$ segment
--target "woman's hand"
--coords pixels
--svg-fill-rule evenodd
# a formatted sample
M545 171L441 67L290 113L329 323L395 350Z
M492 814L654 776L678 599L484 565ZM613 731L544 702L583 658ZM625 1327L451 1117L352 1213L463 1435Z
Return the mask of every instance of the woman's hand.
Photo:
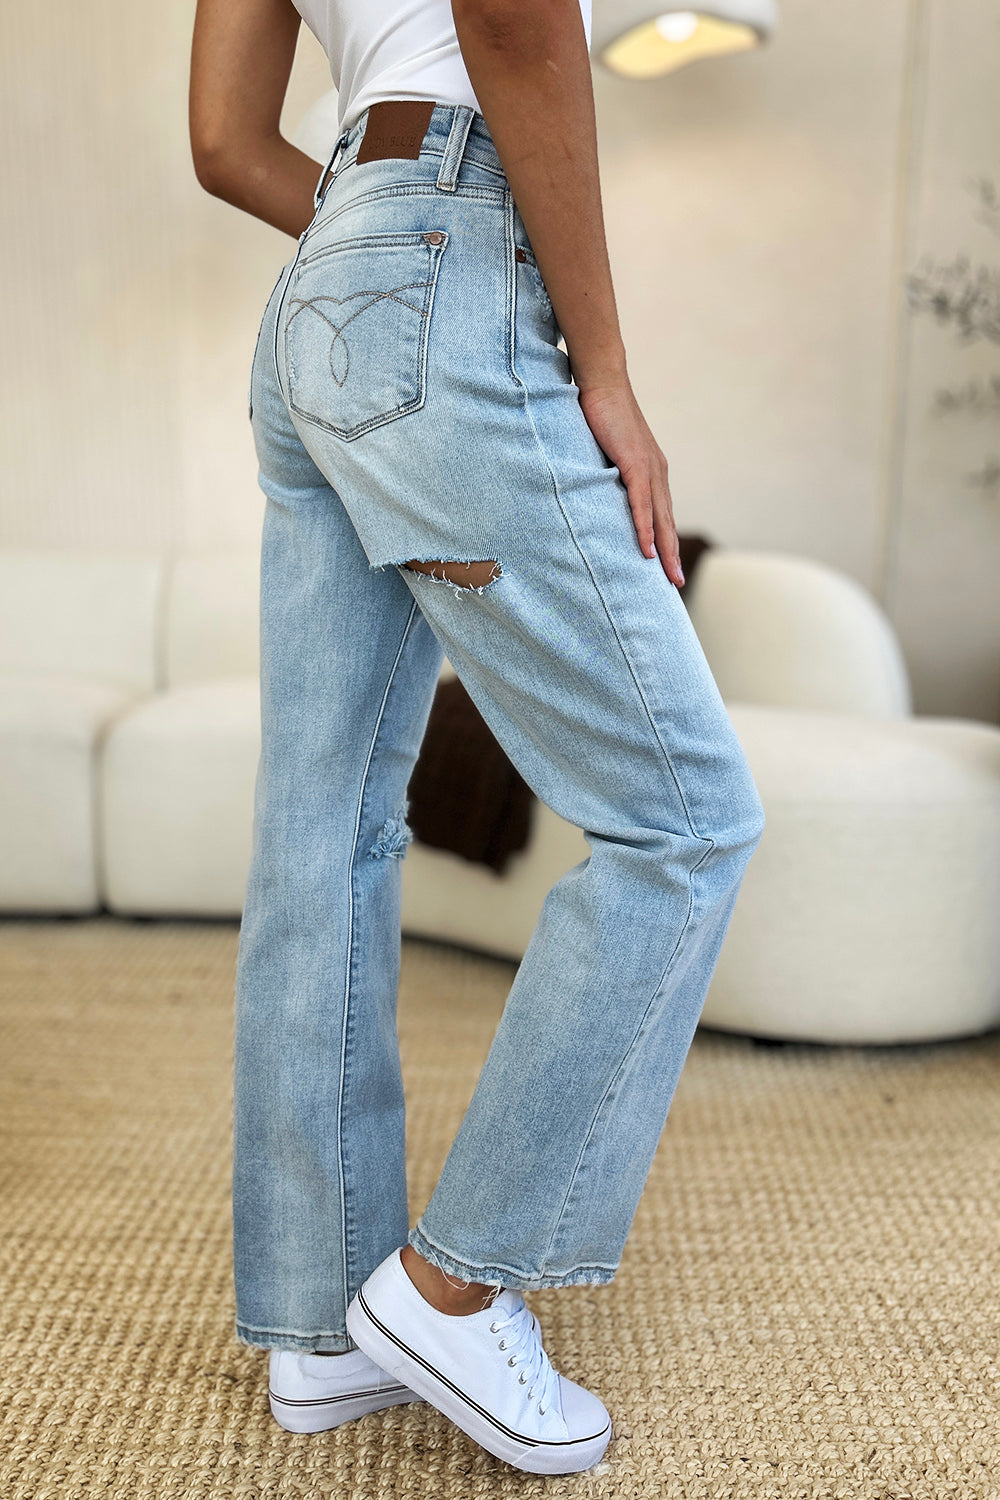
M590 385L580 390L579 400L589 426L604 453L618 468L628 493L628 500L640 547L646 557L659 556L664 571L675 586L682 587L685 581L681 567L668 478L668 463L640 410L627 376L621 376L612 383Z

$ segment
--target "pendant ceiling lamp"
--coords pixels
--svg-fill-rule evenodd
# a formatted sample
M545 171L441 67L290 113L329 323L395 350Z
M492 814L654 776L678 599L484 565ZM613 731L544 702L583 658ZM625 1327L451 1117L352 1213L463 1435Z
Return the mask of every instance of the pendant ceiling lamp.
M752 49L768 39L777 24L777 0L708 0L696 9L681 9L650 0L593 0L591 55L612 71L629 78L647 78L665 74L698 59Z

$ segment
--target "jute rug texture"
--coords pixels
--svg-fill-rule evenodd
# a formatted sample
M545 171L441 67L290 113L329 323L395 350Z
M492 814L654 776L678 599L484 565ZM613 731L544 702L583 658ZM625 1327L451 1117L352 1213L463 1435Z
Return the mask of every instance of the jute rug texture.
M391 1409L325 1435L293 1436L276 1427L266 1407L266 1354L237 1344L232 1332L229 1201L231 1021L237 930L235 923L135 922L104 916L76 921L8 920L0 924L0 1217L3 1325L0 1491L3 1500L67 1500L95 1496L175 1500L397 1500L483 1500L507 1496L626 1500L1000 1500L1000 1207L1000 1037L900 1049L769 1047L703 1030L696 1038L616 1281L609 1286L531 1294L557 1368L595 1388L611 1409L616 1432L603 1464L585 1475L549 1479L523 1475L490 1458L427 1405ZM512 965L429 944L405 942L399 1016L408 1092L412 1214L423 1208L471 1092L513 973Z

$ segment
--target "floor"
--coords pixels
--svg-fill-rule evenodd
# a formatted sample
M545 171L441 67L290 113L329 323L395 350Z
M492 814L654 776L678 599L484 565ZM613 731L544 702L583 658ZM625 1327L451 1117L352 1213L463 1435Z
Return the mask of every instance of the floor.
M135 922L102 916L77 920L10 920L0 923L0 1223L4 1342L0 1494L7 1500L119 1496L135 1500L273 1500L332 1496L369 1500L579 1496L615 1500L1000 1500L1000 1037L898 1049L762 1047L745 1038L698 1032L616 1281L610 1286L533 1294L556 1367L596 1389L611 1409L616 1433L602 1465L585 1475L548 1479L523 1475L488 1457L429 1406L399 1407L325 1435L289 1436L266 1410L266 1357L232 1337L229 1199L231 1012L236 923ZM469 1097L514 969L510 964L415 940L404 944L399 1020L408 1094L412 1210L422 1208Z

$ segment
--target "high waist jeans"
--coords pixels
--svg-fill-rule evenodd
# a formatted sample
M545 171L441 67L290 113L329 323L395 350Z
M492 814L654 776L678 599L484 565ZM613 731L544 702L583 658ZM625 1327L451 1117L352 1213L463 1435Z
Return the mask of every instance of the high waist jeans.
M463 105L436 106L418 158L355 162L366 114L338 141L333 174L265 309L252 370L251 415L264 495L260 604L262 746L256 787L253 848L237 963L234 1206L237 1333L262 1347L349 1350L344 1309L363 1279L406 1238L431 1262L460 1277L525 1289L610 1281L618 1265L763 815L755 784L677 589L637 542L624 482L589 430L530 243L483 116ZM584 832L591 853L552 887L516 976L474 1095L429 1203L410 1232L404 1170L404 1104L395 1022L400 946L400 863L408 841L406 792L445 652L505 751L540 799ZM410 560L494 562L493 579L473 589L405 566Z

